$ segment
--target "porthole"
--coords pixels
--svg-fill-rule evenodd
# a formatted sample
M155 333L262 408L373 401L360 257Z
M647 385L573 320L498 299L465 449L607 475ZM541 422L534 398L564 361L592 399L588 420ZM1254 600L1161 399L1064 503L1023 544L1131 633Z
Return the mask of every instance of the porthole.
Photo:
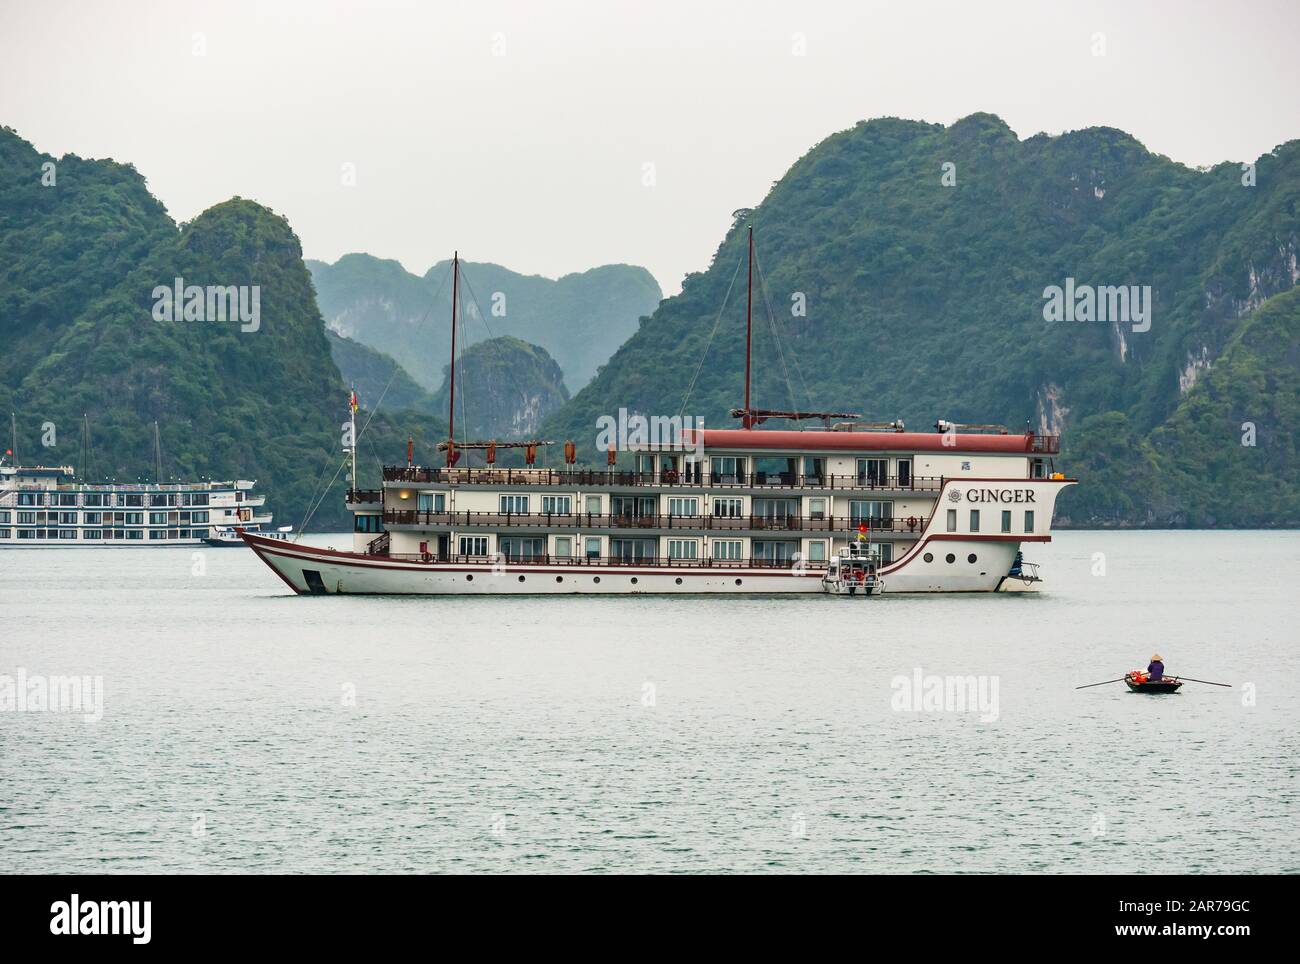
M524 575L520 575L517 580L521 583L525 582L525 577Z
M945 559L947 563L951 564L955 562L955 555L951 553L946 555Z
M924 561L927 563L931 563L934 561L934 557L932 553L926 552L923 557Z
M599 576L595 576L594 578L593 576L593 583L599 584L601 580Z
M638 582L638 581L637 577L632 577L631 580L631 584L635 586Z
M675 581L676 585L681 585L683 581L681 577L677 577Z
M972 553L968 555L968 563L972 564L976 563L977 559L976 554Z
M467 574L465 579L469 582L473 582L473 575L471 574Z
M742 585L742 579L738 578L735 581L735 585L739 586Z
M557 575L556 578L556 582L558 583L562 583L563 581L563 577Z

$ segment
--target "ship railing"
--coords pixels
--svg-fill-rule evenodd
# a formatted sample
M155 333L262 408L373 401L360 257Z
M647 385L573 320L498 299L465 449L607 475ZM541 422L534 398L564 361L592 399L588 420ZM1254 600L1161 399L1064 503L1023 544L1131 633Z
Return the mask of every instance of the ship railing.
M726 489L780 488L908 491L937 492L943 487L944 478L908 475L880 476L861 473L845 475L821 474L803 474L784 472L721 473L682 471L641 472L628 470L508 468L438 468L415 466L384 466L383 477L386 482L398 482L504 486L529 485L581 488L594 487L680 487Z
M859 516L821 517L794 515L680 515L649 513L633 515L619 514L544 512L515 513L402 509L384 509L383 520L386 525L416 525L461 528L475 527L506 528L614 529L623 530L648 529L727 531L752 530L782 532L858 532L860 526L867 526L870 533L904 534L919 533L926 525L928 517L917 515L864 518Z
M1055 455L1060 453L1060 435L1051 435L1031 434L1029 449L1032 453Z
M350 504L375 503L382 502L382 489L348 489L346 496L346 502Z
M777 570L795 569L800 560L751 557L738 559L680 558L658 555L584 556L560 556L548 554L472 555L432 552L422 553L389 553L388 558L396 560L431 563L501 566L506 568L522 566L575 567L608 567L613 568L658 567L708 569L765 568ZM825 560L817 562L804 561L804 568L823 569L829 564Z

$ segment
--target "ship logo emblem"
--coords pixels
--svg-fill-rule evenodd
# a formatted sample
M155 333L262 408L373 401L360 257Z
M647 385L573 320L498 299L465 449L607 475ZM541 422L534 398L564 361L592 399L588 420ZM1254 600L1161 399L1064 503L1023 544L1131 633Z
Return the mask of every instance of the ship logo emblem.
M962 498L961 492L955 488L949 491L947 496L948 500L954 503L960 502Z

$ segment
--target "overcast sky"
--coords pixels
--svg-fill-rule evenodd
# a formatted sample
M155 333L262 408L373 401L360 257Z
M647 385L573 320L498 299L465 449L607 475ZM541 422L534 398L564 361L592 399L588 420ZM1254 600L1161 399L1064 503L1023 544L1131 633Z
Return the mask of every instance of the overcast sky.
M458 246L465 257L552 277L612 261L646 265L671 295L686 272L704 268L737 208L756 205L797 158L824 137L866 118L889 115L948 123L978 110L1000 114L1021 137L1100 125L1124 128L1155 151L1190 165L1252 159L1300 133L1300 0L907 3L813 2L732 3L686 2L237 2L0 0L0 123L14 128L41 151L132 161L178 221L234 195L253 198L289 218L309 257L331 260L353 250L394 258L419 274Z

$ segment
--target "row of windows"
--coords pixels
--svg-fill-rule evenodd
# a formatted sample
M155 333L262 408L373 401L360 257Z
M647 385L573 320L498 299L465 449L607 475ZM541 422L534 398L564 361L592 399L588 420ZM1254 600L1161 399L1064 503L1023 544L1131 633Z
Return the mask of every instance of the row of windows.
M541 537L502 536L497 537L497 550L509 559L534 558L545 554L546 539ZM609 555L631 560L656 557L660 551L657 539L610 539ZM755 540L751 548L754 558L789 562L800 549L797 542ZM712 559L720 561L738 561L744 558L744 543L740 540L711 540L710 547ZM666 548L668 559L700 559L700 541L692 539L668 539ZM457 552L462 555L488 556L488 536L463 535L458 538ZM825 540L815 540L809 543L807 558L811 562L826 562L828 546ZM574 537L556 536L554 554L558 558L570 558L574 552ZM602 554L602 540L598 537L588 537L583 540L583 550L587 558L599 558ZM892 561L892 544L880 544L883 562Z
M1031 534L1035 531L1035 510L1025 510L1023 516L1023 532ZM973 509L969 511L970 533L977 533L981 531L981 510ZM1001 510L1000 533L1012 533L1012 510ZM957 509L947 509L946 530L950 532L957 532Z
M209 506L210 493L143 493L83 492L19 491L17 505L25 506L75 507L79 506L96 507L148 507ZM234 493L236 502L242 501L244 493L238 490Z
M79 513L74 511L61 512L49 511L20 510L12 514L17 518L12 521L10 511L0 511L0 524L15 522L19 525L99 525L106 524L143 525L145 513L139 512L101 512L87 511ZM186 511L177 513L157 512L148 513L149 526L176 524L208 523L209 511L192 511Z
M208 538L209 529L150 530L136 529L28 529L22 528L15 530L0 527L0 539L40 540L77 540L79 532L82 540L145 540L147 531L149 541L158 541L182 539L197 539Z
M611 515L641 517L658 514L658 498L651 496L611 496ZM756 499L752 503L752 515L775 519L797 517L801 511L801 501L797 499ZM894 502L885 500L850 500L848 513L854 522L872 519L893 519ZM738 518L744 515L744 500L736 497L717 497L712 500L712 515L719 518ZM700 513L700 499L696 497L669 497L668 514L674 517L697 517ZM503 514L526 514L530 512L530 496L526 494L504 494L499 496L499 512ZM541 512L549 514L572 514L572 496L541 496ZM420 511L443 512L443 495L421 494ZM809 519L826 519L828 502L826 498L809 499ZM585 511L592 514L601 514L601 496L587 496Z

